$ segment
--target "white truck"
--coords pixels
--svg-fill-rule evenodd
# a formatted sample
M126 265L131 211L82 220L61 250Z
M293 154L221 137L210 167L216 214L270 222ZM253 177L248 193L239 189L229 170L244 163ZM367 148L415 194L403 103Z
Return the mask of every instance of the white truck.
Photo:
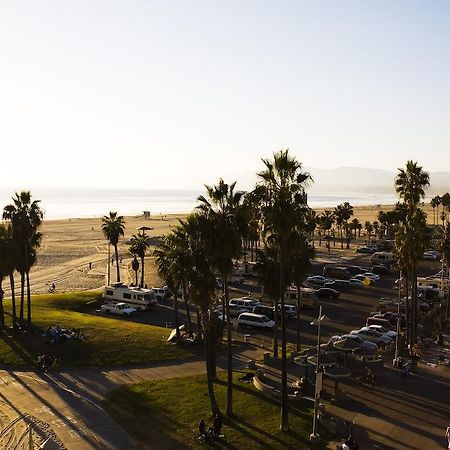
M103 298L106 303L123 302L135 308L140 311L150 309L157 304L157 299L155 293L152 289L146 289L132 286L128 286L121 283L115 283L110 286L106 286L104 291Z
M136 309L122 302L118 303L112 304L114 303L105 304L101 305L101 311L107 313L116 314L118 315L129 316L135 313Z

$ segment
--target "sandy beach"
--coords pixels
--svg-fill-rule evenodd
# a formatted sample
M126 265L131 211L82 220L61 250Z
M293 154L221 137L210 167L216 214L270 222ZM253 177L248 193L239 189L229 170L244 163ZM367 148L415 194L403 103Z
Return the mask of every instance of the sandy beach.
M101 218L72 218L57 220L45 220L42 225L43 241L38 253L38 262L33 268L30 276L32 293L46 293L53 282L58 292L94 289L104 286L107 281L108 246L101 229ZM123 259L120 268L122 281L126 283L132 282L134 275L131 269L131 257L128 251L128 242L132 235L138 233L138 228L144 225L154 229L147 232L152 237L162 236L178 223L178 219L185 215L172 215L158 216L145 220L142 216L136 217L126 217L126 224L125 235L119 242L119 252ZM354 217L358 218L363 225L366 220L375 221L379 210L386 211L394 207L386 205L354 207ZM157 275L153 262L153 258L149 256L146 260L145 281L149 287L163 284ZM111 282L116 281L116 265L111 268ZM426 205L429 221L433 221L432 209ZM4 280L4 289L8 297L10 293L8 281ZM17 275L16 280L16 287L21 282ZM93 267L88 270L90 261Z

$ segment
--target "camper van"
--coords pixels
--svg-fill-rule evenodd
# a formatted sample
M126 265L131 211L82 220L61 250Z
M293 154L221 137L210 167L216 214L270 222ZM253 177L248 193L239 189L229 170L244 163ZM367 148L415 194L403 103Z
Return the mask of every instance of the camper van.
M383 252L375 252L370 258L371 263L374 264L381 264L386 265L388 266L394 262L395 262L396 258L394 254L389 252Z
M109 286L105 287L103 298L105 302L123 302L139 310L145 310L152 309L150 308L158 303L154 292L152 289L147 289L136 287L129 287L120 283L116 283Z
M300 290L300 294L299 307L307 309L308 308L315 308L317 305L317 297L314 289L310 288L306 288L302 287ZM291 287L287 290L286 297L288 300L295 301L297 300L297 288Z

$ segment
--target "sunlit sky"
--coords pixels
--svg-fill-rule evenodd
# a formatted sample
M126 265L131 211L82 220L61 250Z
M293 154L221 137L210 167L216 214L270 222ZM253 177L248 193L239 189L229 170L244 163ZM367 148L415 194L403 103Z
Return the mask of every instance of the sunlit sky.
M0 1L0 185L16 188L37 186L82 187L195 188L204 182L213 183L219 176L239 178L261 169L260 158L287 146L308 167L332 168L342 166L375 167L394 171L408 159L418 160L428 171L450 171L450 1L383 0L275 1L254 0L154 1L77 0L73 1Z

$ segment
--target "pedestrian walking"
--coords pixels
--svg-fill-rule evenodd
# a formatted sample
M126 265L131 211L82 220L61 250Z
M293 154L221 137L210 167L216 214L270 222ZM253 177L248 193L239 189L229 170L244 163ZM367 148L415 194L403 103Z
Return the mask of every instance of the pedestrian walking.
M92 268L92 262L89 262L89 270L93 269Z
M450 423L446 430L445 437L447 438L448 448L449 450L450 448Z

